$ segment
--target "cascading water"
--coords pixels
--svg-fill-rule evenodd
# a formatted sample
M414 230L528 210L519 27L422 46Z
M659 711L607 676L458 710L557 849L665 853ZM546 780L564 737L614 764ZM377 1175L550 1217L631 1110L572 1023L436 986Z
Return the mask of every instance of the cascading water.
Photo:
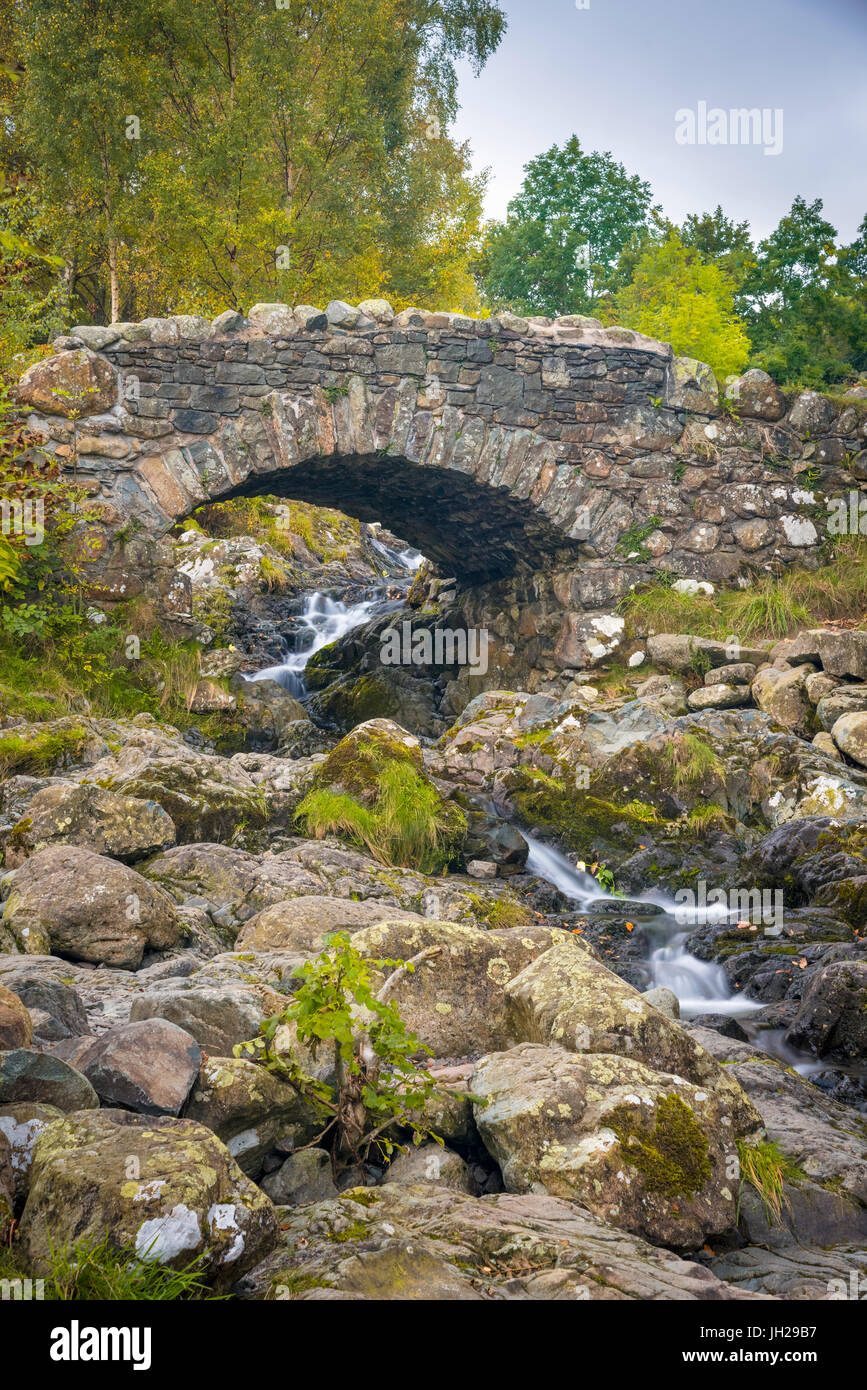
M299 631L295 652L287 652L283 662L257 672L247 677L251 682L270 680L281 685L298 699L307 693L303 677L304 668L312 655L328 644L338 640L350 631L366 622L379 605L379 599L368 600L352 605L348 605L321 592L314 592L308 596L303 610L296 620Z
M733 915L722 904L691 912L665 895L652 892L640 895L636 900L662 909L646 925L649 934L656 942L648 958L652 986L670 988L677 995L682 1018L704 1014L750 1015L764 1006L744 995L733 995L722 966L700 960L684 948L690 931L683 929L712 920L734 920ZM616 903L618 899L605 891L594 877L576 867L563 854L526 835L528 846L527 871L547 881L582 909L601 901ZM754 1027L754 1032L761 1048L784 1061L806 1077L826 1070L825 1064L794 1050L784 1041L783 1030Z
M297 616L295 650L290 652L287 647L284 660L280 663L263 669L246 677L250 681L271 680L282 686L299 700L308 694L303 673L310 658L323 647L337 641L378 614L399 610L401 603L388 597L386 584L372 587L372 597L351 605L318 591L308 595L303 611ZM370 536L370 544L388 561L389 577L398 578L416 572L425 557L410 548L399 551Z

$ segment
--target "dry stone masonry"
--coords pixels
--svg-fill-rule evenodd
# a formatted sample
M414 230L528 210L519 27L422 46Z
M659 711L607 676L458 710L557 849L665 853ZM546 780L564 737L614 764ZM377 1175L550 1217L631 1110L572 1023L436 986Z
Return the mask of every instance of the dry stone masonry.
M578 668L611 643L610 608L625 591L661 570L698 583L728 583L786 562L815 563L826 535L827 497L847 495L867 473L867 417L861 400L836 404L809 390L788 401L765 373L750 371L731 390L735 408L723 411L711 369L635 332L579 316L523 319L509 314L482 320L409 308L395 315L385 300L369 300L356 307L335 300L323 312L310 306L256 305L246 317L229 310L212 323L190 316L74 328L18 384L32 431L90 497L87 537L97 598L111 603L151 587L166 610L183 620L190 600L159 538L203 502L267 493L338 508L364 521L378 520L407 539L464 587L525 612L543 662Z

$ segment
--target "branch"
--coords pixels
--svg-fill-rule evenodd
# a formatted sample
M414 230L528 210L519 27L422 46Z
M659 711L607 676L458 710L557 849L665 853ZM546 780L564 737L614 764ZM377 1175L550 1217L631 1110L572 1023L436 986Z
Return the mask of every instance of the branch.
M424 960L432 958L442 953L443 945L427 947L407 961L403 962L387 979L376 997L377 1002L385 1003L393 992L402 978L412 972L412 968Z

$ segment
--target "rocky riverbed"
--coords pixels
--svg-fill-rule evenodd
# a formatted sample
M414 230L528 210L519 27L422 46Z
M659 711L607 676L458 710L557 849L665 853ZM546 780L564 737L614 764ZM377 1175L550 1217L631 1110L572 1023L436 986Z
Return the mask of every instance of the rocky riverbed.
M536 690L471 690L461 669L386 669L374 662L384 624L450 612L451 586L394 536L363 527L334 559L299 543L290 562L255 539L178 531L177 562L192 585L204 649L193 709L225 717L224 743L143 715L115 720L86 715L8 726L19 768L38 750L39 772L8 769L0 813L0 1219L21 1268L38 1276L63 1244L108 1239L177 1268L198 1256L212 1289L251 1299L836 1299L867 1288L867 946L867 633L829 627L737 652L687 633L655 635L614 690L602 665ZM427 1119L440 1139L340 1172L316 1139L322 1114L289 1083L233 1051L290 1002L300 967L338 930L371 962L437 951L397 982L392 998L428 1053L441 1090ZM440 863L389 863L345 834L317 835L300 810L313 790L376 807L383 767L407 764L445 831ZM750 1154L771 1163L781 1180L776 1199L756 1180Z

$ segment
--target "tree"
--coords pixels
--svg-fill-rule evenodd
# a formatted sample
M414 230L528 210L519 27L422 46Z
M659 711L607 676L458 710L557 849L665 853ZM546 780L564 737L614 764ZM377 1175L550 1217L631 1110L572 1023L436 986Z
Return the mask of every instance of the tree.
M527 164L521 190L508 206L506 222L490 226L477 271L486 297L492 305L524 314L592 313L601 300L622 282L617 262L624 245L648 226L651 212L649 185L617 163L609 153L585 153L574 134L562 148L555 145Z
M821 198L809 203L799 195L774 231L758 245L755 268L745 281L744 292L748 299L748 320L757 363L782 382L816 385L843 379L864 363L867 346L867 304L865 300L865 220L852 247L838 247L836 229L824 218Z
M705 263L697 252L686 247L676 232L672 230L663 242L650 246L638 263L632 283L618 292L615 302L619 322L649 335L671 343L675 353L708 362L721 380L742 370L748 359L749 343L743 325L736 315L731 281L718 265Z
M469 174L467 155L445 130L456 109L456 59L481 66L499 42L505 23L495 0L234 0L136 0L30 0L25 7L0 0L0 17L11 12L23 79L15 98L13 151L0 153L26 167L55 216L50 249L63 255L72 297L90 318L136 317L179 311L210 313L264 299L320 302L335 295L389 293L396 284L411 298L455 296L467 308L476 292L466 267L479 237L480 182Z
M698 252L704 262L717 265L725 274L737 292L755 265L755 255L748 222L737 223L726 217L721 206L717 205L713 213L689 214L678 232L684 246ZM736 294L736 307L739 302Z

